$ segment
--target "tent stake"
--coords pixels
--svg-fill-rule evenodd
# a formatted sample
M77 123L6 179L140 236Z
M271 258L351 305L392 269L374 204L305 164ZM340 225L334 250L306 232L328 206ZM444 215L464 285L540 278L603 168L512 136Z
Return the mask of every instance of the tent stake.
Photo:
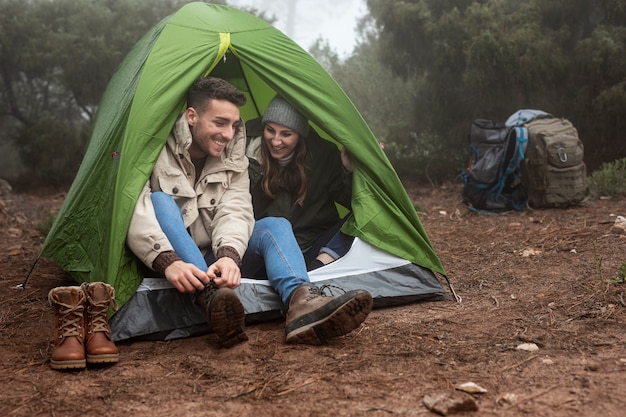
M36 265L38 262L40 258L40 255L38 255L31 268L27 276L23 282L17 285L17 288L24 289L26 288L27 281L28 281L34 270Z

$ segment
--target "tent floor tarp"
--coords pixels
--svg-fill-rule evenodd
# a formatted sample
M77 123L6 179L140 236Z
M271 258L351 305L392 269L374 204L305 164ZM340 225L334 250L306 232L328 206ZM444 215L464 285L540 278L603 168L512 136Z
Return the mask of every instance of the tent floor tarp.
M310 280L319 286L328 285L327 293L334 294L340 293L338 287L346 291L354 289L364 289L370 292L374 299L374 308L387 307L421 301L438 301L450 298L433 272L375 248L359 239L355 239L354 244L346 256L331 264L310 272ZM169 340L207 333L211 330L201 309L194 304L192 295L179 293L165 278L144 278L138 290L122 308L112 316L110 323L114 340L119 341L131 339L158 340ZM244 278L240 287L236 289L246 311L246 320L248 324L281 319L283 307L279 297L267 280L259 280Z

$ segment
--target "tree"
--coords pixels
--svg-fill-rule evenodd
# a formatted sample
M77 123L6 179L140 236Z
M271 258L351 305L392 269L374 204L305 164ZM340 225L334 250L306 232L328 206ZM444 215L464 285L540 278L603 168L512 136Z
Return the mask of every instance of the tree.
M2 141L13 140L28 171L26 182L36 179L44 182L71 179L78 166L95 111L108 82L117 67L138 39L160 20L179 8L184 1L176 0L154 0L147 2L140 0L30 0L0 0L0 116L12 129L8 136L0 137ZM43 157L37 153L55 150ZM48 143L42 143L43 137Z
M590 157L601 148L602 141L610 142L624 155L624 145L617 141L625 112L623 95L626 72L624 65L624 30L626 10L624 2L609 0L367 0L368 6L379 35L381 62L385 62L393 72L407 79L421 80L423 88L416 97L414 126L424 126L434 133L433 139L443 143L448 155L465 154L467 129L474 118L489 118L502 121L519 108L539 108L572 120L577 127ZM588 166L597 166L601 160L590 160ZM461 157L451 157L450 161L462 161Z

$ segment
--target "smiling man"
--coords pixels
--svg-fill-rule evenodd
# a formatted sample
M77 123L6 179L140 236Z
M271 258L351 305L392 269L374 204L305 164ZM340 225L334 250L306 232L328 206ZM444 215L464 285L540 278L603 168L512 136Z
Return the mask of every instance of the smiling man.
M310 283L303 255L300 251L289 222L285 218L268 217L255 222L249 189L248 160L245 155L246 131L238 108L246 103L245 95L229 83L219 78L207 77L196 80L187 93L187 109L178 119L135 206L127 237L127 245L146 266L161 274L181 293L194 295L192 299L205 313L208 321L222 346L229 347L248 339L244 330L245 310L233 289L239 287L242 274L249 277L265 275L280 297L287 312L287 342L296 343L320 344L331 338L343 335L360 326L372 309L371 294L362 290L349 291L339 296L326 296L321 290Z

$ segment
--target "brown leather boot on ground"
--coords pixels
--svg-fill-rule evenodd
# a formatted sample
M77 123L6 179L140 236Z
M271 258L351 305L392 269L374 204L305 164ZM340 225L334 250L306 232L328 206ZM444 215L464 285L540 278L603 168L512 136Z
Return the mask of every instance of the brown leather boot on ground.
M48 300L54 311L54 348L51 357L51 368L57 370L65 370L82 369L86 367L84 343L84 316L83 318L85 296L81 288L77 286L69 286L53 288L48 295Z
M108 322L108 308L117 309L117 304L115 300L115 292L113 287L108 284L100 282L93 282L91 283L83 283L81 286L85 295L85 313L84 311L86 334L85 332L86 354L86 361L90 364L102 364L117 363L119 360L119 353L117 348L111 338L111 331Z
M195 302L206 314L207 320L222 346L228 348L240 343L248 340L248 336L244 333L245 317L245 311L243 306L237 295L232 289L226 288L218 288L211 279L210 284L206 284L204 290L196 293Z
M302 343L314 345L320 345L332 338L344 335L359 327L371 311L373 304L372 296L366 290L354 290L346 292L339 296L327 296L323 293L324 287L319 288L308 284L303 284L292 293L286 320L286 343Z

